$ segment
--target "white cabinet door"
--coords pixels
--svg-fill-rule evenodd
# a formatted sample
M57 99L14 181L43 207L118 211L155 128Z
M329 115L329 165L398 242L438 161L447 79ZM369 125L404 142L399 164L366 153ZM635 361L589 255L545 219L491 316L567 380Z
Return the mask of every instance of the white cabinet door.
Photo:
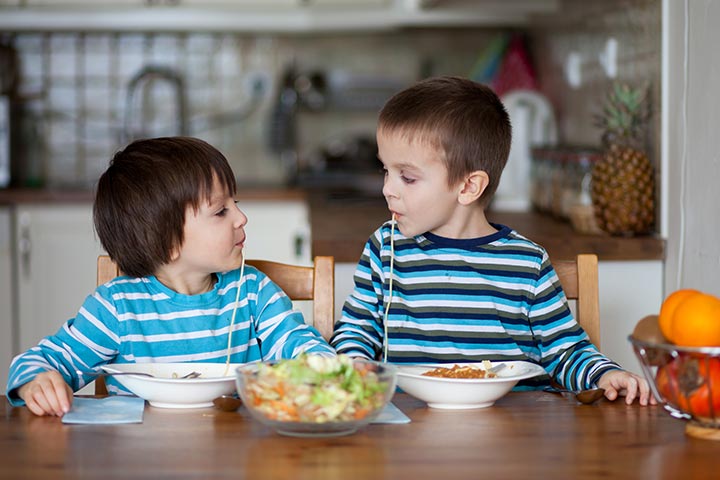
M19 205L14 211L18 300L17 309L19 332L18 351L23 351L36 344L42 337L55 333L65 320L75 316L86 296L92 293L96 285L96 257L104 252L94 233L92 221L92 206L88 204L70 205Z
M248 218L248 223L245 229L247 236L245 247L246 258L253 259L260 259L302 265L311 265L309 210L307 203L299 200L241 200L237 201L239 207Z

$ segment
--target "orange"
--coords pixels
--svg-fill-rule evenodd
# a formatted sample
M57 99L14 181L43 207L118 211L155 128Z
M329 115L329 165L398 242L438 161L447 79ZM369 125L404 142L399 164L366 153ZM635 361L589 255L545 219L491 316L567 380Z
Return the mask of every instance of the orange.
M701 293L689 295L676 306L672 319L670 340L678 345L694 347L709 346L713 347L720 346L720 298L708 294Z
M659 327L666 339L672 341L672 330L671 326L674 316L675 310L679 303L690 296L701 293L700 291L692 289L680 289L669 295L662 304L658 319Z

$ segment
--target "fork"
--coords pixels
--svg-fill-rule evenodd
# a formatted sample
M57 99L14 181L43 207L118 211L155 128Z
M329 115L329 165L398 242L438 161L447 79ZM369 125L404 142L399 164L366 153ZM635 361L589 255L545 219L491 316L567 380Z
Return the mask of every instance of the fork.
M149 373L143 372L117 372L95 371L87 372L78 370L75 372L79 375L99 376L113 376L128 375L143 376L148 377L155 378L155 376ZM194 371L180 377L176 377L179 379L190 379L200 377L201 373Z

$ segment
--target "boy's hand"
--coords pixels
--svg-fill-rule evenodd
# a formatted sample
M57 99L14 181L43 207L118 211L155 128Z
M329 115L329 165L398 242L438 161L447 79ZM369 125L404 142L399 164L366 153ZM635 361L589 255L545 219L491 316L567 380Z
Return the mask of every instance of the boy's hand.
M18 390L18 396L24 400L30 411L39 416L48 415L52 415L61 416L68 412L72 403L73 396L73 392L71 388L65 381L59 372L55 371L49 371L38 374L31 382L21 386Z
M604 374L597 383L598 387L605 388L605 397L612 401L623 395L626 397L626 404L631 405L637 396L639 403L644 406L649 404L656 405L657 401L651 393L649 386L646 380L639 376L623 370L613 370Z

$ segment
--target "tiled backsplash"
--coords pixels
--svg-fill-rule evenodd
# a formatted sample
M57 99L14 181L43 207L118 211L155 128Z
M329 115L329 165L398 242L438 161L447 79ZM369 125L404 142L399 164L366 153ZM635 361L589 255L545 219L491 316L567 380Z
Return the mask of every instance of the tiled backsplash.
M532 51L543 93L548 96L556 109L560 142L600 145L601 132L594 124L594 116L601 113L604 99L612 80L602 64L608 39L614 39L617 43L617 79L637 85L647 81L650 87L651 117L648 134L651 161L659 165L661 77L661 2L654 0L617 0L587 1L563 0L562 15L553 16L537 22L530 32ZM568 79L568 58L572 53L579 61L580 84L574 87Z
M264 35L205 33L148 34L128 33L0 33L0 39L15 45L21 62L20 94L27 120L19 126L26 139L23 150L25 167L51 186L92 186L114 152L128 141L126 121L137 127L137 116L127 114L128 86L133 77L148 65L169 69L183 80L187 101L188 133L205 139L226 153L241 182L281 183L287 176L287 165L268 148L268 128L282 73L289 64L302 72L318 71L394 79L400 86L432 74L468 75L499 29L415 29L382 33ZM593 123L593 115L599 112L610 80L600 61L608 38L614 38L618 44L617 73L619 79L651 82L654 115L650 131L651 158L658 163L660 120L660 2L653 0L607 0L587 1L563 0L562 14L538 18L529 30L530 50L543 93L549 97L557 116L560 141L599 145L600 133ZM373 135L378 106L362 109L324 109L317 112L301 110L297 117L299 163L304 166L320 146L335 138L350 135ZM172 84L155 79L144 87L147 135L164 135L178 133ZM570 85L566 67L571 53L579 57L580 86ZM131 113L138 111L142 96L137 96Z
M26 116L23 132L26 136L23 161L30 164L49 186L91 186L106 167L111 155L129 140L126 123L138 124L135 114L143 103L139 94L128 115L128 87L132 79L146 66L162 67L175 73L183 80L187 101L188 133L207 140L226 154L241 182L277 183L286 177L285 167L279 158L267 148L269 114L277 98L280 75L287 65L294 64L299 71L337 71L355 75L388 77L407 85L426 74L450 74L467 75L485 44L496 32L489 30L416 30L382 34L267 36L197 33L160 34L40 33L0 34L18 50L21 66L20 95ZM308 112L298 116L300 136L298 147L302 160L314 149L335 136L355 131L373 134L377 108L367 110ZM174 88L168 82L149 80L145 88L146 135L177 135Z

